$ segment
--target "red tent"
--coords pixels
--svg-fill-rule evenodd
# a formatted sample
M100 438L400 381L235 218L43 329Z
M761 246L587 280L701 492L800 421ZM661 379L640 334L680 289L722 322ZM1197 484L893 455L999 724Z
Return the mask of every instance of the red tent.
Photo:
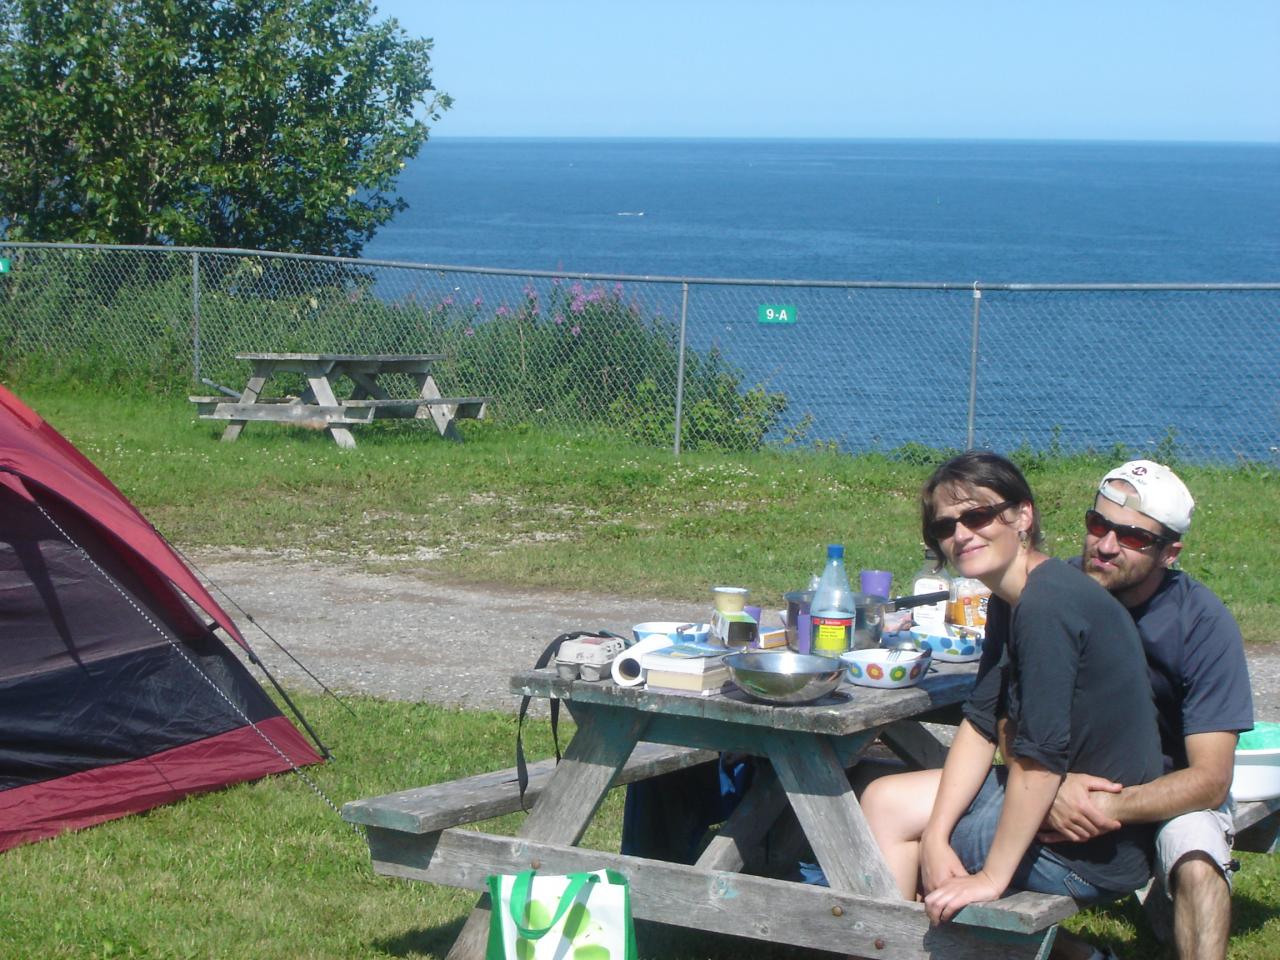
M4 387L0 388L0 850L150 808L186 795L318 762L320 757L214 632L218 625L248 651L241 633L176 553L114 485L70 443Z

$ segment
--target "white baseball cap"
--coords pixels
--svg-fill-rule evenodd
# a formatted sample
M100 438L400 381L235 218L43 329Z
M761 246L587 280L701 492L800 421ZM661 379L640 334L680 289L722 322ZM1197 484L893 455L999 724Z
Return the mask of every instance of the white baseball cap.
M1191 524L1194 501L1187 487L1168 467L1149 460L1136 460L1128 462L1106 474L1099 486L1099 494L1119 506L1130 507L1159 522L1171 530L1181 534L1186 533ZM1114 480L1123 480L1135 488L1136 494L1128 494L1109 485Z

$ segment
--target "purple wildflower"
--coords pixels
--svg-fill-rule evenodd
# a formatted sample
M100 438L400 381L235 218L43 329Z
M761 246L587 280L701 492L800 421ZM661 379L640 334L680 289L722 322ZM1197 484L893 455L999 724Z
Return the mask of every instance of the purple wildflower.
M620 282L615 282L613 290L614 296L618 298L622 297L623 289L623 284Z
M584 312L586 305L586 298L580 294L573 298L570 304L570 311L575 314L580 314Z
M564 322L564 317L558 313L553 316L554 323L561 326Z
M448 295L441 300L439 306L444 307L448 307L454 304L454 299L452 295Z
M502 317L509 315L510 311L508 307L505 304L498 307L496 313L497 316Z
M477 294L473 300L472 303L473 306L478 307L483 304L483 300L482 296Z
M570 333L575 337L579 335L581 331L580 326L575 324L571 328Z
M583 295L584 289L581 282L575 282L570 286L570 291L575 297Z
M524 293L527 299L532 300L536 300L538 296L537 292L532 284L527 284L524 288Z
M475 331L470 325L464 329L464 335L468 337L474 336Z

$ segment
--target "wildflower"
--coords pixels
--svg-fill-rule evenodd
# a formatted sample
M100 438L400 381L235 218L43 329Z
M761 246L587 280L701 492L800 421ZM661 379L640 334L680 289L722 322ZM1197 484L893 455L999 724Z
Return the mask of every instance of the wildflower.
M473 306L478 307L483 304L483 300L482 296L477 294L473 300L472 303Z
M496 313L497 316L502 317L509 315L510 311L508 307L505 304L498 307Z
M564 317L558 313L553 316L553 320L555 324L560 325L564 324Z
M441 300L439 305L442 307L448 307L454 304L454 298L452 295L448 295Z
M604 292L600 287L596 287L586 295L586 302L600 302L604 297Z
M573 298L570 304L570 311L576 314L580 314L584 312L587 300L580 294Z
M581 331L580 326L575 324L571 327L570 332L575 337L579 335Z
M537 300L538 296L537 292L532 284L527 284L524 288L524 293L527 299L532 300Z
M475 331L470 325L464 329L464 335L468 337L474 336Z
M623 292L623 284L619 281L614 284L613 292L615 297L620 298Z
M575 282L570 286L570 291L575 297L583 295L584 289L581 282Z

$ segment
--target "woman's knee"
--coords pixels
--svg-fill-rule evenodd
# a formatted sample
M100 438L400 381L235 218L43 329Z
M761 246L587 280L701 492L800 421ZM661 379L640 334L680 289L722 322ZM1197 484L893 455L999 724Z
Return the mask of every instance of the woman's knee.
M874 833L880 836L894 836L905 839L918 839L927 824L936 794L941 771L929 770L898 774L881 777L868 784L862 795L862 809Z

